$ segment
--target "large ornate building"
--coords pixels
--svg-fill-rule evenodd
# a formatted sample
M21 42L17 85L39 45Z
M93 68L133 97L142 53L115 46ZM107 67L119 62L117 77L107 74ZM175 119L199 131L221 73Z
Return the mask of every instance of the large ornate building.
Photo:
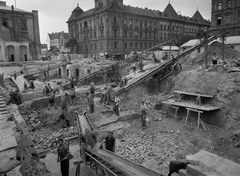
M212 10L211 25L211 29L212 33L221 35L223 32L227 34L228 35L233 36L240 35L240 0L212 0Z
M6 5L6 2L0 0L0 61L9 61L14 62L34 60L41 59L41 50L39 24L38 15L38 11L34 10L30 12L10 6Z
M79 44L77 49L81 54L102 55L109 53L114 53L129 54L130 51L139 51L144 50L162 42L166 41L175 37L178 35L182 35L195 36L198 30L205 27L210 28L210 22L204 19L198 10L196 12L192 17L183 16L178 14L174 9L170 3L167 6L163 12L146 8L141 8L124 5L123 0L95 0L95 7L87 11L83 11L78 5L73 11L68 21L67 21L69 30L70 38L76 38Z

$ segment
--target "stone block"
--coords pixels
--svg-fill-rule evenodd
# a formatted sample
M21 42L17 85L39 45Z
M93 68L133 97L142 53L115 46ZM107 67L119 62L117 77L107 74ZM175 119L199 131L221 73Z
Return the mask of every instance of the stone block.
M198 166L188 165L187 170L187 174L190 176L223 176L223 175L217 172L211 168L204 166Z
M232 161L214 154L203 150L200 150L199 152L194 155L188 156L185 158L187 159L199 161L199 163L210 168L218 173L220 173L225 176L239 176L240 170L240 165Z

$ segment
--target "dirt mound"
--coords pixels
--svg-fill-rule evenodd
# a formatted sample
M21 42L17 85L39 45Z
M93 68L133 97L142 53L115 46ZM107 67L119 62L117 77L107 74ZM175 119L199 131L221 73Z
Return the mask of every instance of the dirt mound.
M213 95L214 99L212 100L211 104L221 107L221 110L208 119L207 118L208 122L212 124L217 125L223 126L228 129L240 129L240 108L239 110L240 104L240 73L223 73L198 71L194 70L195 71L186 71L179 74L175 79L175 85L172 90L172 91L176 90L180 90L190 92Z
M206 54L204 51L203 53L189 56L189 55L182 59L180 61L181 64L189 65L196 64L203 65L205 61L205 58ZM216 54L221 61L222 59L222 44L216 42L212 44L208 47L208 63L210 64L212 60L211 56L212 58L213 53L217 53ZM240 59L240 52L229 47L225 45L225 61L230 62L232 62L236 60L236 59Z

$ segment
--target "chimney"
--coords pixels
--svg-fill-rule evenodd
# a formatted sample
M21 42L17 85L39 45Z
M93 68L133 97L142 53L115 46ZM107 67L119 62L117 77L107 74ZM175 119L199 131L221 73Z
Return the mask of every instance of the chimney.
M6 6L6 2L4 1L0 1L0 6Z

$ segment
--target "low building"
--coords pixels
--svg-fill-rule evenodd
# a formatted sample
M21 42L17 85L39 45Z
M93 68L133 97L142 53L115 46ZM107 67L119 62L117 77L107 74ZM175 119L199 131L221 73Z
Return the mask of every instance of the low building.
M13 6L7 6L5 1L0 1L0 15L1 13L0 22L0 62L17 62L22 61L37 60L41 58L41 49L39 28L38 11L34 10L31 12L16 8Z
M225 43L227 45L231 47L231 48L240 52L240 36L230 36L232 37L227 37Z
M47 45L49 50L51 46L56 46L61 52L66 53L71 51L69 49L65 47L66 42L69 40L69 34L64 32L63 30L62 32L52 33L47 35Z

